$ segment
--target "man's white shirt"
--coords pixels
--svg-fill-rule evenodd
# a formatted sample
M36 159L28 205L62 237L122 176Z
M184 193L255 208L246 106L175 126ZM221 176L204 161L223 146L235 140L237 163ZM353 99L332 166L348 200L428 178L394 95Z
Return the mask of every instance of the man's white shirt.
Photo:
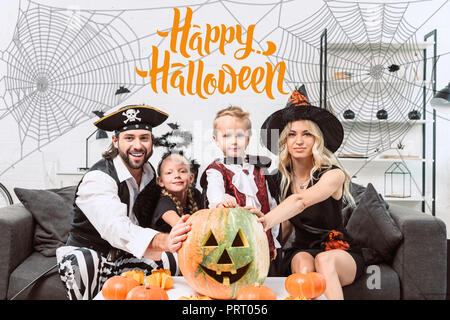
M113 247L123 250L132 254L138 258L142 258L148 246L155 235L160 232L152 229L140 227L132 209L137 195L154 178L154 173L148 162L144 164L140 186L138 186L136 181L127 168L120 156L116 156L113 161L120 183L125 181L129 190L130 196L129 208L127 213L127 205L121 202L118 193L118 187L116 181L109 175L99 170L91 171L85 174L77 192L76 204L82 211L90 222L100 234L102 238L109 242Z

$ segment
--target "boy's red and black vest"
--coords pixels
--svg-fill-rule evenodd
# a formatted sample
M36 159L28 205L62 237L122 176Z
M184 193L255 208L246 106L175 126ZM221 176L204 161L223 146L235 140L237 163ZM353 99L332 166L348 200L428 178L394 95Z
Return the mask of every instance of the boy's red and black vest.
M87 218L80 208L76 205L77 193L82 180L81 180L76 189L74 203L74 214L68 239L66 244L79 247L86 247L94 250L106 257L112 247L107 241L103 239L99 233ZM157 202L157 198L153 199L155 197L159 197L159 187L156 183L156 174L153 179L137 197L133 210L139 204L145 203L148 205L144 208L141 206L135 214L141 226L146 226L145 217L153 209L149 206L155 206ZM126 181L120 182L112 160L108 159L102 159L92 166L89 171L99 170L112 177L117 184L118 188L118 195L121 202L127 205L127 215L129 211L130 196ZM105 214L108 214L108 207L104 207ZM139 198L146 197L145 201ZM150 168L154 171L153 167Z
M242 193L232 184L233 172L225 167L221 162L214 161L205 169L200 182L204 195L207 188L206 171L209 169L214 169L220 172L222 175L224 183L225 193L234 197L238 205L242 207L246 206L246 196ZM253 172L254 178L258 191L256 195L261 206L261 212L265 214L270 211L268 195L264 173L262 168L258 166L255 166ZM275 247L271 229L266 232L268 240L271 260L274 256L275 252ZM209 207L205 196L205 208Z

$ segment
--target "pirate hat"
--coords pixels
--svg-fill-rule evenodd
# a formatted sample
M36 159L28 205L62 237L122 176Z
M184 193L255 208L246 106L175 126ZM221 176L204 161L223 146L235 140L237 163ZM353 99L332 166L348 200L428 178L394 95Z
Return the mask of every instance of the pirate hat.
M300 88L296 88L293 92L287 103L286 107L271 114L265 121L262 126L261 143L273 153L278 154L278 139L279 135L288 123L299 120L310 120L315 122L319 127L322 132L324 139L325 147L333 153L338 150L343 140L344 132L341 122L330 112L323 108L312 106L309 102L304 84ZM273 135L271 133L278 133Z
M108 131L114 131L117 133L128 130L143 129L151 131L155 127L161 124L168 118L168 114L151 106L143 105L129 105L109 114L94 122L94 125L103 130Z

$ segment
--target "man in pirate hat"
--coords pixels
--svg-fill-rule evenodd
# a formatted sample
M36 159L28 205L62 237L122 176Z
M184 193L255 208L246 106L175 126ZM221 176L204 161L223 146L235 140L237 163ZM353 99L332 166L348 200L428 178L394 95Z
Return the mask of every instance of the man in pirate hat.
M153 151L153 140L152 129L163 123L169 116L164 112L146 105L130 105L103 117L94 123L99 129L113 132L111 145L108 151L103 154L103 158L99 161L84 175L77 188L74 203L74 217L66 246L59 248L57 254L60 275L70 299L92 299L101 289L103 284L109 277L119 274L127 269L141 269L145 274L156 268L170 269L173 276L178 273L175 251L179 248L189 226L186 222L187 216L183 217L168 235L146 227L145 210L135 210L135 204L140 202L140 195L146 194L147 210L151 210L151 206L156 204L160 189L156 183L155 170L148 161ZM148 197L149 193L154 198Z

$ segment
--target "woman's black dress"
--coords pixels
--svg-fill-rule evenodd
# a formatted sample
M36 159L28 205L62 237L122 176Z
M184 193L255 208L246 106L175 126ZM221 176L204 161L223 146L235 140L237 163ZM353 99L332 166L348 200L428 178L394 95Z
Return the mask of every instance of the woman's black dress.
M344 235L344 240L350 244L350 249L346 251L352 256L356 263L357 268L356 279L363 273L365 264L360 248L352 240L344 228L342 218L342 198L338 200L330 197L328 199L313 205L307 208L302 212L289 219L294 227L294 241L287 247L283 249L283 260L281 273L286 276L292 273L291 268L291 261L296 254L303 251L308 252L314 257L319 253L324 251L323 242L326 239L327 231L335 230L340 232ZM326 171L337 168L337 165L330 168L324 169L316 172L313 181L310 181L308 188L315 184ZM278 187L282 175L278 172L274 178ZM289 189L286 197L292 194L289 187Z

